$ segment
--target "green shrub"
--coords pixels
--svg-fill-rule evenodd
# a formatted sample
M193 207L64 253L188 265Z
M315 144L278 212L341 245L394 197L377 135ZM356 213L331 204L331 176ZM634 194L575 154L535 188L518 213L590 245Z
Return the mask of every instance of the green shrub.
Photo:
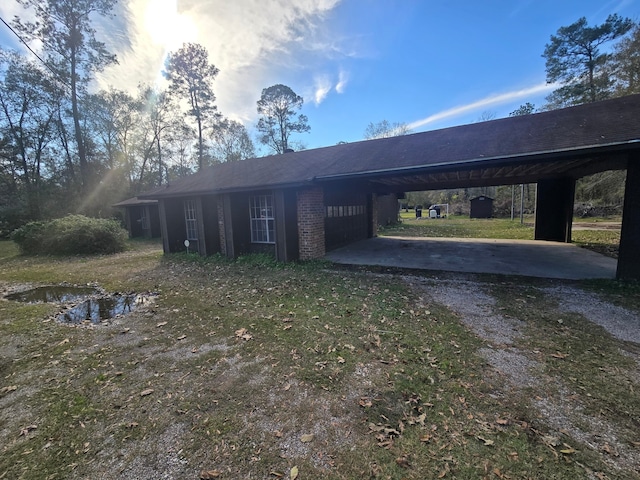
M23 254L32 255L42 254L53 255L88 254L108 254L123 251L126 246L127 233L115 220L89 218L81 215L71 215L66 217L46 222L31 222L16 230L12 234L12 238L18 245Z

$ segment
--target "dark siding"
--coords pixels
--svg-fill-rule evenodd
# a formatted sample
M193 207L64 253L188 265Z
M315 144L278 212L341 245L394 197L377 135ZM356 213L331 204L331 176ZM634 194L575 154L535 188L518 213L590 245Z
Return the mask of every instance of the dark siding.
M171 199L164 200L164 207L167 225L167 235L166 244L170 253L185 251L184 241L186 238L186 228L184 211L183 198ZM195 251L196 246L190 246L190 251Z
M144 237L145 233L142 227L141 219L145 206L135 206L133 207L128 207L127 211L129 231L131 237L134 238Z
M231 204L231 210L233 229L234 256L238 256L258 251L259 250L252 250L250 224L250 216L249 199L250 195L245 193L230 194Z
M150 234L152 238L157 238L161 236L161 232L158 205L147 205L151 232L150 230Z
M212 255L220 252L220 241L217 204L218 200L218 196L204 196L202 199L202 206L204 229L206 249L207 255Z
M325 249L328 251L350 243L368 238L370 229L368 223L369 211L367 199L367 195L363 193L329 192L325 191Z
M297 194L295 190L292 189L288 190L278 190L274 192L274 202L276 221L276 260L284 262L298 260L299 256L298 246L299 244L297 218Z

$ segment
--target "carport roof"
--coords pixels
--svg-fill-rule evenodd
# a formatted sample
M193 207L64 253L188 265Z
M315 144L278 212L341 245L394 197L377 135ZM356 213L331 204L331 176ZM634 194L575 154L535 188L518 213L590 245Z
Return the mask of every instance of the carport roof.
M600 171L626 168L630 150L640 150L640 94L535 114L513 117L414 134L352 143L215 165L147 193L139 198L157 198L309 185L321 182L360 181L379 191L404 191L535 182L541 179L567 176L576 178Z

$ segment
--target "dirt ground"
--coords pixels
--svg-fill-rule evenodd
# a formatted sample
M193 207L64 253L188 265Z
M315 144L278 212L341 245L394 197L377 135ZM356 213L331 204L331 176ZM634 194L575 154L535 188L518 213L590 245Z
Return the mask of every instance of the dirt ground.
M616 453L605 458L617 468L634 470L640 472L640 450L637 445L622 441L617 436L618 427L603 421L602 417L585 414L579 393L559 377L551 377L542 373L542 366L536 358L540 352L528 349L528 328L525 322L502 313L495 299L482 285L463 279L452 279L436 282L407 277L406 281L426 292L431 299L442 303L458 314L461 321L486 342L480 353L495 370L504 377L515 391L523 392L533 386L537 391L547 393L535 397L533 402L539 413L554 431L557 438L566 435L579 440L595 451L611 450ZM637 313L607 302L575 286L563 285L532 290L528 296L539 295L546 297L550 304L557 304L554 314L561 321L563 314L569 313L580 314L589 322L601 327L620 342L621 353L634 360L635 366L629 372L629 378L636 389L640 381L640 317ZM525 305L527 299L520 299ZM552 390L555 394L547 395Z

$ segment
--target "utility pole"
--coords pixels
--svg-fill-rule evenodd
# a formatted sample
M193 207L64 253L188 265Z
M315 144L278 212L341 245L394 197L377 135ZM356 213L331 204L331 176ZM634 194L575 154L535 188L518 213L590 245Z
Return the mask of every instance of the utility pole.
M520 201L520 223L524 225L524 210L523 212L524 204L524 184L521 184Z
M515 198L515 185L512 185L511 200L511 221L515 220L514 219L515 205L514 206Z

